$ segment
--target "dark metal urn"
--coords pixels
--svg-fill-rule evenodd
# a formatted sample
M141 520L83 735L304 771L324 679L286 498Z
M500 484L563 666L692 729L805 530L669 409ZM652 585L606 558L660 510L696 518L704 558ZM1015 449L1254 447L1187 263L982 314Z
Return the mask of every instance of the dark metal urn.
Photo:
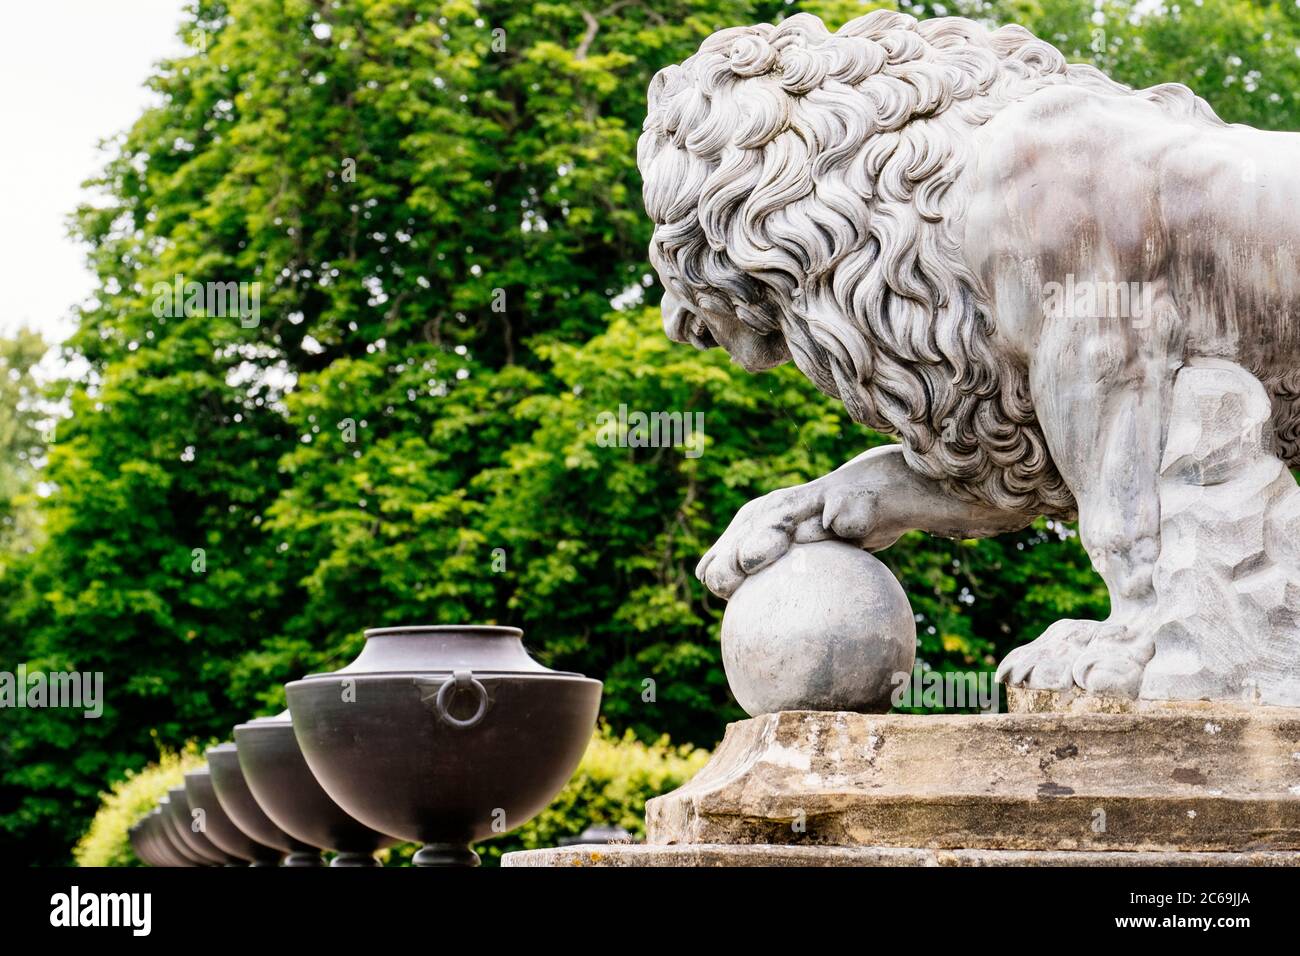
M201 810L205 821L204 835L221 851L255 866L275 866L279 863L281 851L254 841L244 834L233 822L220 804L214 789L209 769L205 767L184 774L184 785L191 811Z
M243 861L226 853L216 846L206 835L206 820L201 824L203 830L195 829L195 818L183 785L168 789L169 805L164 809L170 816L175 832L188 847L208 865L235 865Z
M323 865L320 849L295 839L276 826L259 805L248 785L239 761L236 745L232 742L226 742L208 749L205 754L213 787L218 801L232 822L251 840L286 854L281 865L287 867L318 867Z
M336 851L337 855L329 864L334 867L378 866L373 853L401 841L360 823L337 805L326 793L313 775L300 751L289 710L276 716L260 718L235 726L234 733L239 762L248 786L260 807L276 826L301 843Z
M145 827L149 835L150 842L160 860L161 865L169 867L186 867L195 865L178 851L166 832L168 825L164 819L161 809L156 807L145 819Z
M162 817L163 829L179 853L194 866L212 866L224 864L224 858L207 852L183 834L189 830L190 822L189 812L183 801L183 788L173 788L158 802ZM175 798L175 792L180 792L182 802L177 804Z
M572 776L589 742L596 723L602 686L600 681L543 667L527 654L517 628L480 626L426 626L368 629L364 648L355 661L335 672L313 675L285 686L293 723L305 760L327 793L354 817L375 829L424 844L412 861L418 866L478 865L471 843L518 827L540 812Z
M189 860L182 856L162 831L166 825L163 820L161 810L156 807L145 816L140 825L142 831L145 835L145 842L155 861L153 865L165 867L184 867L192 865Z
M153 830L160 848L172 857L172 866L204 866L208 864L192 853L181 841L179 836L175 835L167 808L170 801L168 797L164 796L149 817L154 821Z
M135 855L140 861L151 867L160 867L170 865L161 858L155 849L151 839L150 830L147 825L148 817L146 816L131 826L128 831L130 844Z

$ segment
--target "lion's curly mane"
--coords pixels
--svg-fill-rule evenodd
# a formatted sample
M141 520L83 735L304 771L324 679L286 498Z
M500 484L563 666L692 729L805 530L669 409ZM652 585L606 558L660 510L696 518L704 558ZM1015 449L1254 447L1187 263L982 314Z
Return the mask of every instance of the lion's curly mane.
M1074 514L1074 499L1056 471L1035 415L1025 370L994 353L987 298L959 255L953 225L963 200L950 188L969 159L970 132L1005 106L1050 83L1067 83L1154 99L1177 111L1218 119L1188 88L1173 84L1134 93L1088 65L1069 65L1058 50L1017 25L991 31L962 17L918 21L904 14L878 10L830 33L818 18L803 13L782 22L720 31L707 39L692 58L658 72L649 91L649 113L637 148L646 209L656 224L650 258L668 289L698 310L727 308L757 334L783 337L796 364L821 390L842 400L855 421L901 437L909 465L966 498L1018 513Z

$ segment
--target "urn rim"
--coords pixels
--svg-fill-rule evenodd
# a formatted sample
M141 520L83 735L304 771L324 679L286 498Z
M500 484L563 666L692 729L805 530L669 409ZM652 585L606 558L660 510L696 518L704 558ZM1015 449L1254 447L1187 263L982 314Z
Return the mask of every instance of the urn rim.
M368 628L362 632L367 640L375 636L395 636L405 634L415 636L436 633L457 633L472 636L523 637L523 630L517 627L502 625L482 625L435 624L431 625L403 625Z
M275 729L286 727L292 728L292 719L290 711L286 708L279 713L272 715L256 716L233 726L232 731L236 732L248 730ZM234 744L238 753L238 740Z
M357 656L343 665L320 671L313 671L285 684L286 689L302 683L322 680L447 675L463 670L485 678L540 676L571 679L584 678L580 673L550 669L533 658L523 643L524 631L518 627L492 624L454 624L419 624L369 628L364 631L364 644Z
M418 677L449 678L458 670L472 671L473 678L483 680L548 680L583 681L603 685L603 681L578 672L549 670L543 671L516 671L500 669L482 670L453 667L440 668L435 667L404 670L353 672L331 671L310 673L284 684L285 689L299 685L320 683L322 679L336 680L347 679L362 681L389 679L406 679Z

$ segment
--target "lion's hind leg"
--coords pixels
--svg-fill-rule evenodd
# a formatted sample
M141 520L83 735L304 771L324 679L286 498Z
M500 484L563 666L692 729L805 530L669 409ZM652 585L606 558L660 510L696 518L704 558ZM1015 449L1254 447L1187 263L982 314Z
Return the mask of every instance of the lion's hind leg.
M1248 370L1228 361L1201 359L1179 372L1160 481L1162 549L1153 576L1158 599L1154 620L1155 653L1144 674L1140 696L1150 699L1235 699L1291 706L1300 705L1300 680L1296 676L1300 653L1300 489L1275 450L1274 408L1263 386Z

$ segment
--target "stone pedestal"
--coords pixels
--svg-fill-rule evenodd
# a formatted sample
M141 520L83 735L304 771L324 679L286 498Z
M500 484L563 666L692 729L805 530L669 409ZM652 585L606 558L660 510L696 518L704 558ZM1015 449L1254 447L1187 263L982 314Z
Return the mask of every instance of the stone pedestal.
M764 844L711 844L680 846L614 844L572 846L510 853L503 856L503 865L511 867L809 867L1040 867L1073 866L1103 867L1152 866L1221 867L1264 867L1297 866L1297 854L1286 851L1249 851L1217 853L1058 851L939 850L887 847L788 846Z
M1009 714L920 716L796 711L771 714L731 724L709 764L686 785L647 804L647 846L574 847L506 855L506 865L1109 865L1113 864L1300 865L1300 710L1203 703L1130 705L1093 699L1067 700L1017 694Z

